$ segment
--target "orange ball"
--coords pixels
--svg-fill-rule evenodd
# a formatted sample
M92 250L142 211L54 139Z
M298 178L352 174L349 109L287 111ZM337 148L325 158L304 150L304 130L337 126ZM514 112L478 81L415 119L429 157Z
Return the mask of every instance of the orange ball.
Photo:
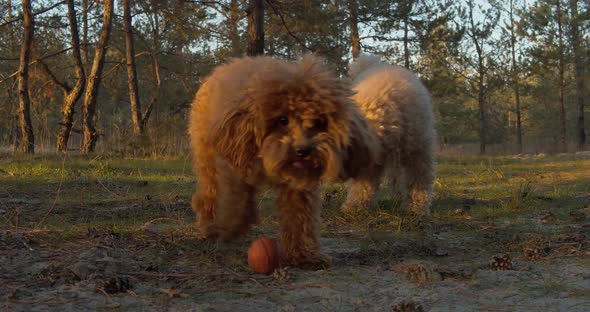
M271 273L280 266L280 246L277 240L266 237L262 237L253 241L248 250L248 264L255 272L265 274Z

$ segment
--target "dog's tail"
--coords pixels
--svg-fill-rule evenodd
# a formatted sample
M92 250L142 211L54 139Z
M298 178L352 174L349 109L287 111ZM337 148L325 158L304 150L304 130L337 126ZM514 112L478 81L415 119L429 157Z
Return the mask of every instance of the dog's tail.
M350 65L349 70L349 77L354 80L360 73L369 68L374 64L377 64L381 62L381 60L379 56L369 54L361 53L357 59Z

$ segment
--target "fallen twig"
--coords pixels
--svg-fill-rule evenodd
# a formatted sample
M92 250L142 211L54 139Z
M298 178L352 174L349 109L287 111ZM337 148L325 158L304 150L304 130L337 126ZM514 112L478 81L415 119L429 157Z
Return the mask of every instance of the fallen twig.
M113 301L111 297L104 289L104 288L101 287L96 289L103 294L108 300L112 305L113 303Z

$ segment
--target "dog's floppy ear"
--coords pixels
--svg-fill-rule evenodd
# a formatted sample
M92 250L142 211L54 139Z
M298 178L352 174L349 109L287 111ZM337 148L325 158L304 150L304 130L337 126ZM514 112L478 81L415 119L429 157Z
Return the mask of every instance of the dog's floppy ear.
M344 153L344 158L342 178L344 179L353 178L364 172L373 165L381 163L380 154L381 156L380 145L378 139L369 127L369 126L361 113L355 106L351 115L349 126L349 143Z
M258 153L256 122L252 113L245 109L236 109L227 113L225 117L212 127L210 137L219 154L221 155L235 167L241 170L246 170Z

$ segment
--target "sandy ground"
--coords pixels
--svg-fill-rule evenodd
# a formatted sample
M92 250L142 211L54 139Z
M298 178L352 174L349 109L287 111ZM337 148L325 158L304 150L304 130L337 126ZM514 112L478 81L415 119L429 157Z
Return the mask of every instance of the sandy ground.
M189 238L175 239L164 233L140 239L131 236L92 230L61 242L44 232L3 231L0 241L0 311L83 311L90 310L197 311L590 311L590 222L573 225L543 226L515 238L503 225L481 226L478 231L462 232L444 226L427 237L417 236L401 239L381 239L353 233L333 233L322 239L324 249L333 259L332 267L318 272L284 268L268 276L251 273L246 266L246 241L229 244L212 244ZM518 246L510 249L512 268L508 270L491 270L489 266L491 252L481 240ZM542 255L535 259L527 259L519 249L528 246L533 247L538 230L560 233L544 245ZM215 265L202 260L207 258L215 260Z

